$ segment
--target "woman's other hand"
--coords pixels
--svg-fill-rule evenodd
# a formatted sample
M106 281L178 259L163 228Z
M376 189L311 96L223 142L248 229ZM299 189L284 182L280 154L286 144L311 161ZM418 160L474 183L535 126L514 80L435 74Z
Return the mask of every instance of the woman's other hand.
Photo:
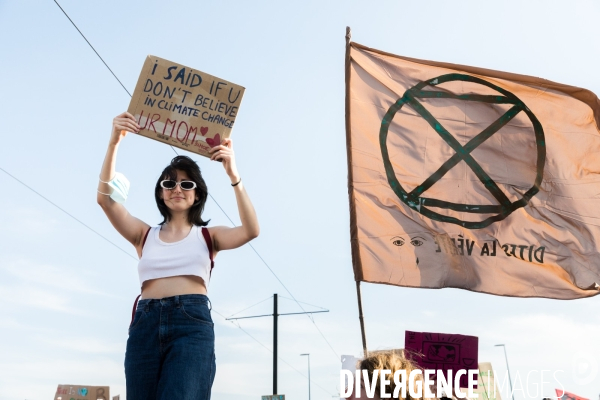
M241 225L233 228L222 226L209 227L209 230L214 244L213 251L215 256L219 251L237 248L247 243L258 236L260 231L256 213L238 173L231 139L224 139L221 144L210 149L211 160L221 161L225 170L231 181L236 197Z
M124 136L129 132L139 133L140 127L136 121L134 116L128 112L124 112L113 119L112 129L110 141L110 144L114 145L118 145Z
M211 155L211 160L216 161L221 161L226 172L230 179L232 184L239 182L240 178L236 165L235 161L235 157L232 140L228 138L222 140L222 144L211 148L209 152Z

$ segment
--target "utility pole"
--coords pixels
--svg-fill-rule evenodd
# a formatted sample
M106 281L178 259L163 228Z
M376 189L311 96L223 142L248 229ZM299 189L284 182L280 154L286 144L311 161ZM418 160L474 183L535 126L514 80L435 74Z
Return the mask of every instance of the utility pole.
M278 295L275 293L273 296L273 314L268 314L252 316L231 318L226 318L226 320L234 320L254 318L265 317L273 316L273 395L279 394L277 392L277 379L278 371L277 367L278 351L278 316L290 315L309 314L318 313L329 312L329 310L314 311L304 312L290 313L278 314Z

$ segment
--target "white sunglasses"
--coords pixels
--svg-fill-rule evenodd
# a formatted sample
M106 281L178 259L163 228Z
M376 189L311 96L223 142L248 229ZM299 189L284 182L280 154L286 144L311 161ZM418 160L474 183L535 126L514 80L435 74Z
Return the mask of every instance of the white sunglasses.
M169 190L173 190L178 185L183 190L190 190L195 189L197 185L194 181L183 181L179 182L172 180L164 180L160 182L160 186L165 189Z

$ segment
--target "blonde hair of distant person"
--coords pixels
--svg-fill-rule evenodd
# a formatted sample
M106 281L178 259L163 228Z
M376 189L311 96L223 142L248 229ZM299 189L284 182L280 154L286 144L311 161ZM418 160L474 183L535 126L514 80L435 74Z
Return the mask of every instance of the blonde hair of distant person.
M375 370L390 370L392 373L385 378L390 380L390 384L386 389L386 393L393 394L396 386L393 377L394 373L399 370L406 370L406 375L405 379L399 374L399 381L407 380L411 372L416 369L420 369L417 365L406 357L404 350L386 350L382 351L376 351L370 352L368 356L358 362L357 369L362 370L367 370L371 379ZM418 400L425 399L425 397L411 397L408 391L408 382L405 382L406 388L406 400ZM380 392L381 382L378 376L375 389L376 399ZM423 382L422 374L415 377L415 382L419 381ZM402 392L400 389L397 399L402 400Z

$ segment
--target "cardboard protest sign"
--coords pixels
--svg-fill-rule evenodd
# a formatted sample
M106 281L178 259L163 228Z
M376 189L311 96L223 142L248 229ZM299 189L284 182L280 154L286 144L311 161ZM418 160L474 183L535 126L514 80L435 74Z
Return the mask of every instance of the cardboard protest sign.
M420 332L405 331L405 350L408 356L423 369L439 369L445 371L452 371L453 378L457 371L462 369L466 370L478 368L478 338L474 336L470 336L455 334ZM466 374L460 377L460 387L468 387L468 377Z
M149 54L144 64L128 109L141 126L140 135L205 156L209 155L208 150L217 145L230 136L241 102L245 88L214 76Z
M95 386L79 385L59 384L55 395L54 400L110 400L110 391L108 386Z

